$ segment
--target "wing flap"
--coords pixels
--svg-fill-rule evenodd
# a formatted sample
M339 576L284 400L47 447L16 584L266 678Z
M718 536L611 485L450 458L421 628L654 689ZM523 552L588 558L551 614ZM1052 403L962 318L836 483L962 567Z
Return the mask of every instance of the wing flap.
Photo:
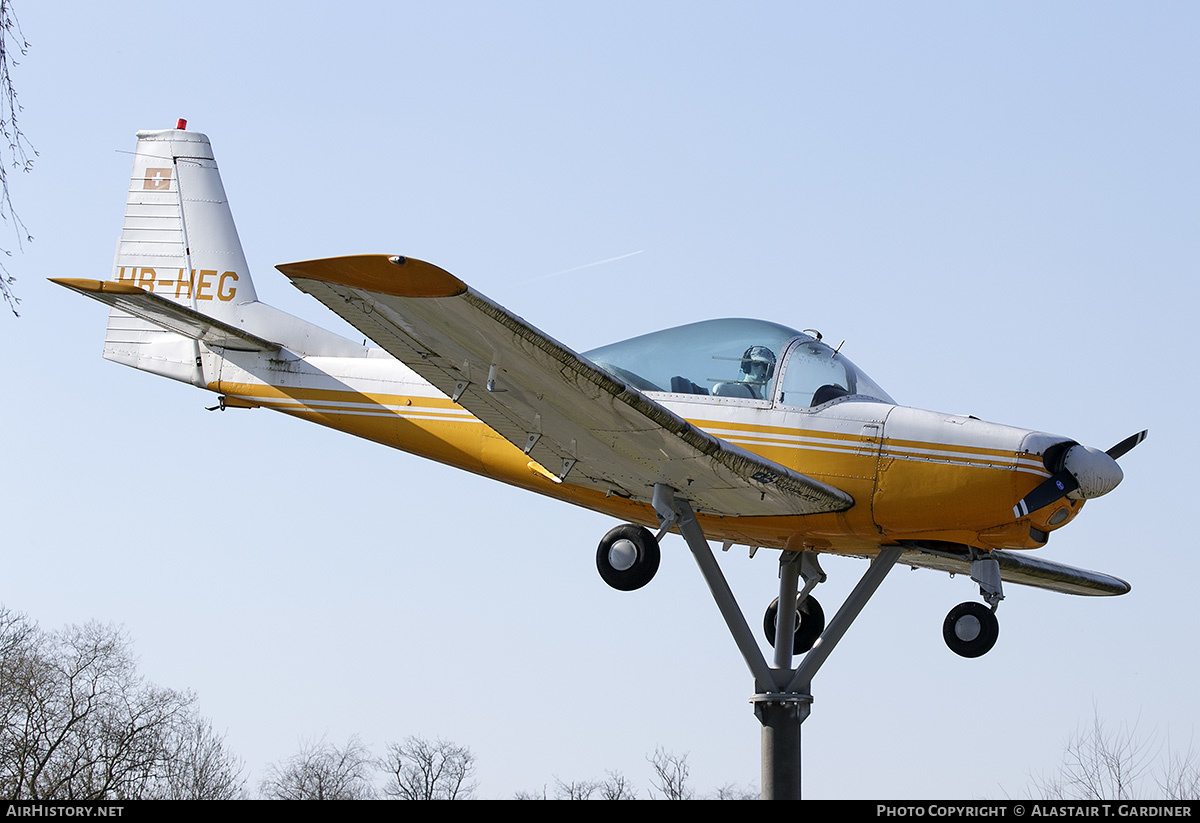
M170 331L203 342L209 346L241 351L271 352L280 350L280 346L229 324L127 283L85 279L49 278L55 283Z
M308 261L277 266L298 288L314 296L563 481L647 501L656 482L668 484L690 499L696 510L720 515L795 514L842 511L854 504L846 493L709 435L470 288L449 273L423 261L377 255Z

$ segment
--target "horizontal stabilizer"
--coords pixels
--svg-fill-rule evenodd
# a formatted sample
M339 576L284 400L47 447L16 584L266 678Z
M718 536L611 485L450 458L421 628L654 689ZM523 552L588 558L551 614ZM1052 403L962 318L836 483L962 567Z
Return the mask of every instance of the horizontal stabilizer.
M165 329L202 342L209 346L241 351L271 352L280 350L279 345L133 285L116 281L103 281L86 279L50 278L53 282Z
M992 550L985 555L998 562L1002 581L1068 594L1098 596L1110 596L1128 593L1132 589L1127 582L1113 576L1051 561L1022 552ZM906 551L898 562L913 566L969 576L971 572L970 556L966 549L941 544L934 546L905 543Z

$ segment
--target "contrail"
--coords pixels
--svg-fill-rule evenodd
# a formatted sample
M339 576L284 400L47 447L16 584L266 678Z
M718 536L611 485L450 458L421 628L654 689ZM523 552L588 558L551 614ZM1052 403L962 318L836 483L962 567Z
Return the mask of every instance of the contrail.
M645 250L636 251L605 259L562 270L525 281L521 285L540 281L565 274L635 256Z

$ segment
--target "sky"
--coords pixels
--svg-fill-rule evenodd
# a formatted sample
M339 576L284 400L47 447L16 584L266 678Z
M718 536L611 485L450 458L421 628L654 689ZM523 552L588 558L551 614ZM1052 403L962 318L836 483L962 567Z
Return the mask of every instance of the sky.
M1196 733L1194 587L1200 567L1187 513L1195 464L1193 332L1200 229L1200 11L1193 3L483 3L207 3L204 9L134 0L112 5L14 2L29 50L14 71L24 132L38 152L31 173L10 177L13 203L34 239L20 248L2 225L21 316L0 315L3 548L0 552L0 602L50 628L93 620L125 626L148 680L189 690L247 767L253 789L267 766L311 740L359 737L376 751L411 734L457 741L477 754L480 797L505 797L620 770L645 793L655 748L686 754L697 791L759 783L759 727L748 701L753 683L680 536L666 537L658 578L635 593L613 592L595 574L594 550L612 520L264 410L209 412L214 396L101 360L105 310L45 281L47 277L108 278L136 132L187 123L211 138L260 299L354 338L355 332L273 270L276 263L353 253L405 254L432 261L577 351L694 320L742 315L820 331L901 403L1061 434L1103 449L1145 427L1150 438L1122 460L1126 481L1054 536L1041 555L1128 579L1133 592L1120 598L1081 598L1006 586L997 647L977 661L955 657L940 639L945 612L978 592L967 578L895 569L813 683L814 708L801 733L806 798L999 798L1024 794L1033 774L1053 768L1068 736L1097 716L1159 740L1190 741ZM735 548L719 559L753 626L777 590L775 555ZM861 561L829 557L817 596L830 616L866 567Z

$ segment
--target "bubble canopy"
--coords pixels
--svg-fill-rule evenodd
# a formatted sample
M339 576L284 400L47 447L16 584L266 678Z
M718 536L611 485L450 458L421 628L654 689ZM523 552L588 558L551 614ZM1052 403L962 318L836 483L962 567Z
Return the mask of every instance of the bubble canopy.
M747 319L716 319L655 332L588 351L583 355L601 368L639 391L770 401L789 406L815 407L846 396L894 404L889 395L849 360L809 334L767 321Z

